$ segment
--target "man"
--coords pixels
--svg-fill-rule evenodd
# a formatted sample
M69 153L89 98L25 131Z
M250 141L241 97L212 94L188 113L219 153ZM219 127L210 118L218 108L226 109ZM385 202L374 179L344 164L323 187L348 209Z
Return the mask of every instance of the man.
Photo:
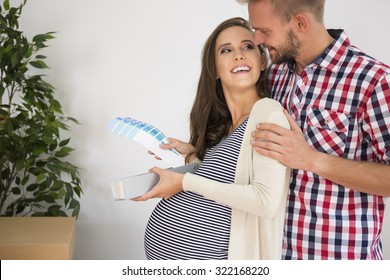
M273 97L286 108L292 131L272 124L259 124L251 142L260 154L273 158L293 169L286 216L283 259L382 259L381 233L385 207L385 197L390 197L390 68L354 47L342 30L327 30L323 22L324 0L258 0L238 1L248 3L249 19L255 33L255 44L262 44L268 48L273 61L270 76Z

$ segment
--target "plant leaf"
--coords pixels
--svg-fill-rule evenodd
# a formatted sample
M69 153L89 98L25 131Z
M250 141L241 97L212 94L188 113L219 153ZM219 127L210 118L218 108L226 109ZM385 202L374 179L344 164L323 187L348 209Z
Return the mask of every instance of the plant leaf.
M10 8L9 0L4 0L4 7L6 11L7 9L7 12Z
M34 67L40 69L42 69L49 68L46 63L42 60L34 60L36 61L31 61L30 64Z

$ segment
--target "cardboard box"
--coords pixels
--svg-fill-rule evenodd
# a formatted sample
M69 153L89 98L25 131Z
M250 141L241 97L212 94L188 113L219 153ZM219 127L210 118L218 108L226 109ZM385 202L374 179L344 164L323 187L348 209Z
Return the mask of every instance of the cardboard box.
M0 217L0 260L49 260L72 259L74 250L75 240L75 217Z

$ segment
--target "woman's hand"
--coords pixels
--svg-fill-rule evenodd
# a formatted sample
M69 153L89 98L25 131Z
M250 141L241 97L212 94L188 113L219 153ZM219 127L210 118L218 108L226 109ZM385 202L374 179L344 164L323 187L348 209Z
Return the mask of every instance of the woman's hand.
M168 138L169 142L168 144L163 144L159 146L163 149L172 149L172 148L178 151L182 156L186 158L187 155L194 152L195 150L195 148L190 144L186 142L184 142L175 138ZM154 155L156 159L161 160L161 158L157 157L152 151L148 151L149 154ZM191 162L196 157L195 154L190 158L189 162Z
M136 201L145 201L152 198L160 198L167 199L182 191L183 191L182 183L184 174L179 173L167 170L168 169L162 169L158 167L154 167L148 171L155 173L160 177L158 182L150 191L143 195L130 199Z

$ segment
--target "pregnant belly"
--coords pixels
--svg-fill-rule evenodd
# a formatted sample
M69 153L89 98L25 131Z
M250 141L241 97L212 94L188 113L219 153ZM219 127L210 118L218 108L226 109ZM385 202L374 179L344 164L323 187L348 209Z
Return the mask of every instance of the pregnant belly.
M230 229L231 209L228 207L215 202L195 193L189 192L182 192L168 200L161 200L154 210L148 222L145 234L145 251L148 259L226 259L229 243Z

